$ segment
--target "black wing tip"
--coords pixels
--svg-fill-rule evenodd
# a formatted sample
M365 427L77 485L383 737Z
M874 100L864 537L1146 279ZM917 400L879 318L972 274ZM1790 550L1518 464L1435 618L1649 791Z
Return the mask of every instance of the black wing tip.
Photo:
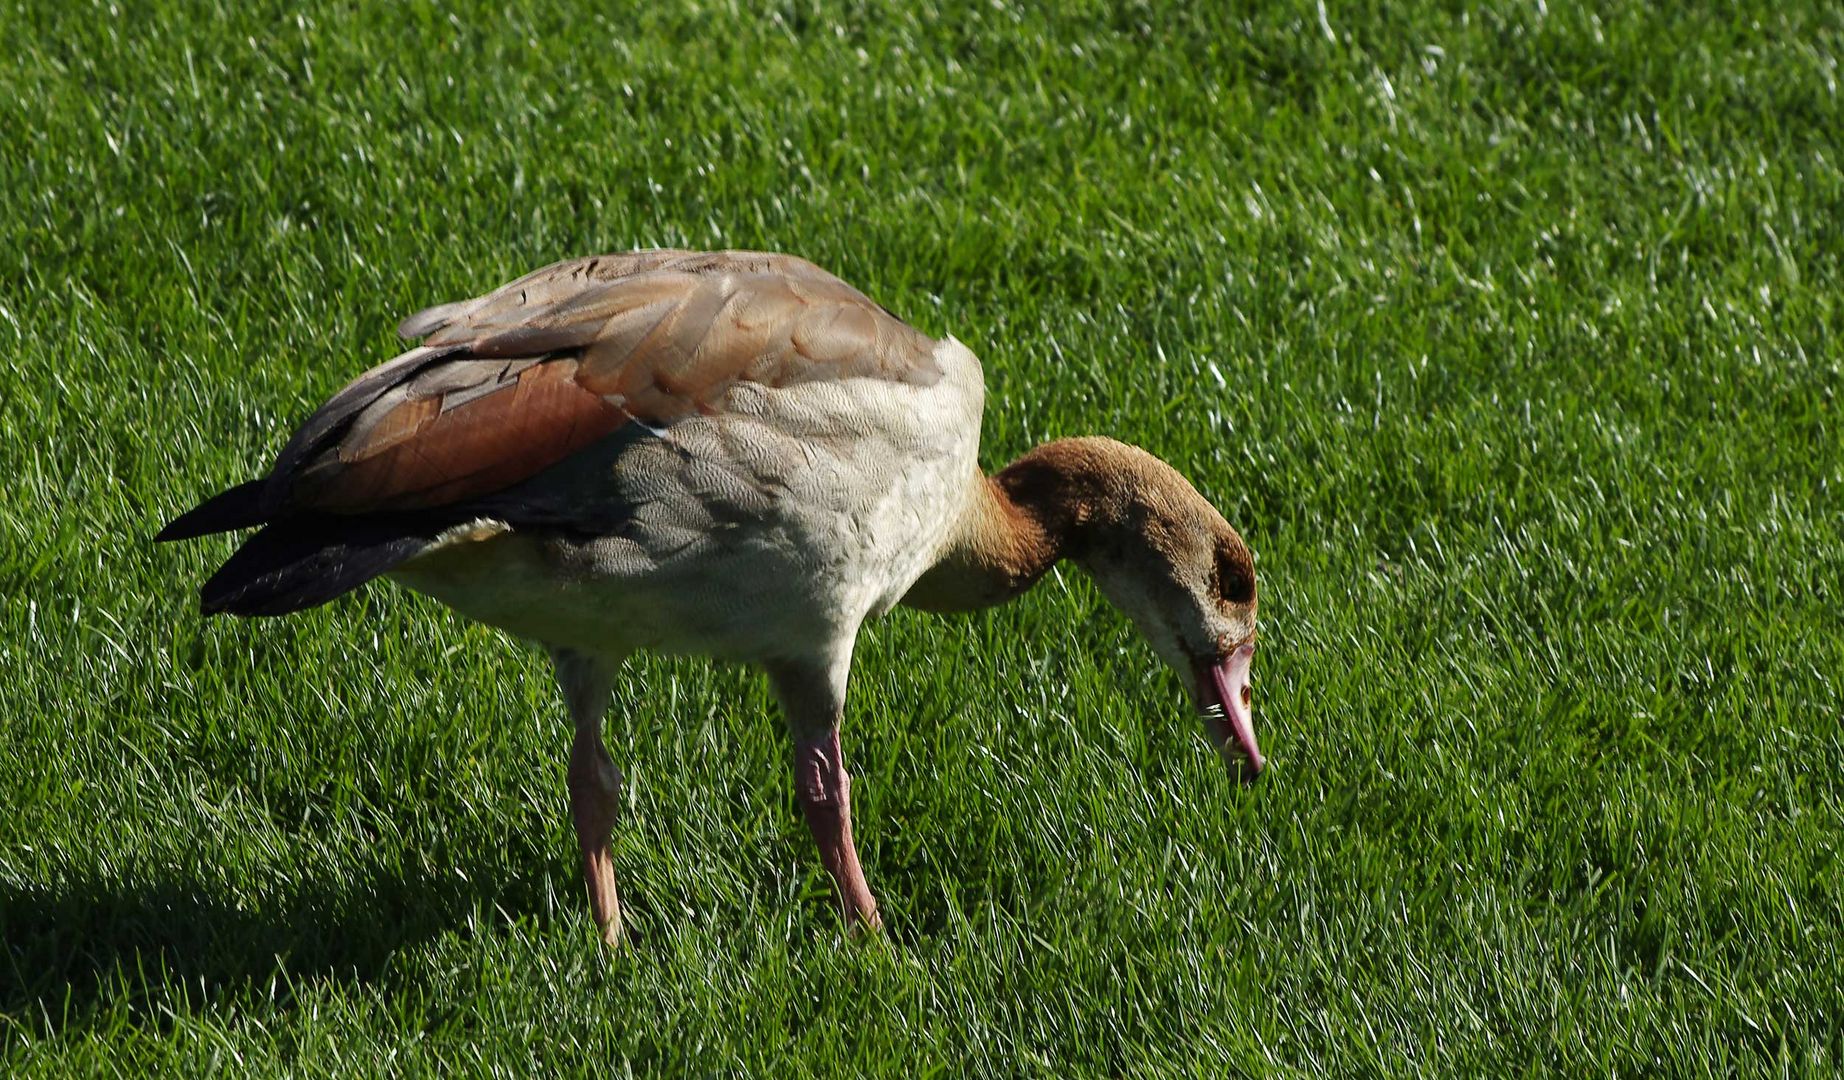
M314 605L307 604L277 609L277 595L261 586L268 583L241 581L229 584L215 577L201 587L198 594L198 611L202 617L226 616L249 617L283 614Z
M246 540L199 590L200 615L281 616L324 604L387 572L424 549L446 524L435 519L343 518L332 515L312 515L273 522Z
M192 539L228 530L217 529L202 525L191 518L191 511L166 523L151 539L156 543L166 543Z
M231 593L209 593L201 588L198 609L201 617L232 616L243 618L279 617L326 603L344 593L327 596L312 594L306 596L259 593L252 597L247 589Z
M153 537L154 542L171 542L259 526L267 523L269 516L264 506L264 490L268 482L266 478L241 484L211 497L165 524Z

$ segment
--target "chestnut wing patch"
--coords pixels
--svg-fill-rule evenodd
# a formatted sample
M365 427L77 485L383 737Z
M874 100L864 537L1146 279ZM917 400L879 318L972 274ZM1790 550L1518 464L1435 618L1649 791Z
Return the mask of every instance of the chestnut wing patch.
M542 362L461 360L443 363L392 389L358 414L342 440L295 475L289 499L293 505L340 513L419 509L465 501L495 491L529 477L609 433L627 420L620 410L575 382L576 360L564 358Z
M689 415L722 413L729 390L743 381L778 388L816 380L871 378L928 386L940 378L932 339L900 321L847 284L802 260L780 255L657 251L577 260L545 268L475 300L433 307L404 321L402 333L426 336L425 346L362 377L322 408L281 454L266 501L281 508L350 514L423 509L467 502L521 483L632 422L660 430Z

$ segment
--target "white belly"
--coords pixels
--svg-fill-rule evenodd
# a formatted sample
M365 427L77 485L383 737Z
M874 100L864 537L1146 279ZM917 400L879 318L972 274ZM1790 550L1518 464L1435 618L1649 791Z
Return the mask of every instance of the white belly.
M474 529L401 566L392 576L471 617L547 644L614 656L643 649L754 660L803 655L854 635L864 618L887 611L940 554L975 477L983 385L978 360L952 338L936 350L945 377L927 388L868 379L800 384L778 389L740 384L719 416L687 418L660 435L638 433L606 459L543 481L553 485L533 496L592 526L578 532Z

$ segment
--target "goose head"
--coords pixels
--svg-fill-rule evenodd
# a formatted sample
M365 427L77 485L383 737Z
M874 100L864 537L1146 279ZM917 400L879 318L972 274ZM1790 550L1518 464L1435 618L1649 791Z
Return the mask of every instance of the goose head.
M1109 439L1085 438L1048 443L1000 472L994 480L1010 499L1040 521L1051 543L1092 577L1106 598L1126 615L1186 687L1206 729L1235 776L1247 783L1266 767L1254 730L1250 673L1256 638L1256 582L1251 552L1235 529L1176 469L1145 451Z

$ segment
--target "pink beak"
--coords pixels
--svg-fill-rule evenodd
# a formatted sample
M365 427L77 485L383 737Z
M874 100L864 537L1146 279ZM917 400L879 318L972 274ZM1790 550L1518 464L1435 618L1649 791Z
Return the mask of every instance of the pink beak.
M1207 713L1213 738L1233 769L1244 782L1254 781L1266 765L1258 745L1252 720L1250 680L1250 668L1254 647L1253 643L1242 645L1223 661L1207 666L1208 686L1221 710ZM1229 758L1232 745L1240 752L1240 758Z

